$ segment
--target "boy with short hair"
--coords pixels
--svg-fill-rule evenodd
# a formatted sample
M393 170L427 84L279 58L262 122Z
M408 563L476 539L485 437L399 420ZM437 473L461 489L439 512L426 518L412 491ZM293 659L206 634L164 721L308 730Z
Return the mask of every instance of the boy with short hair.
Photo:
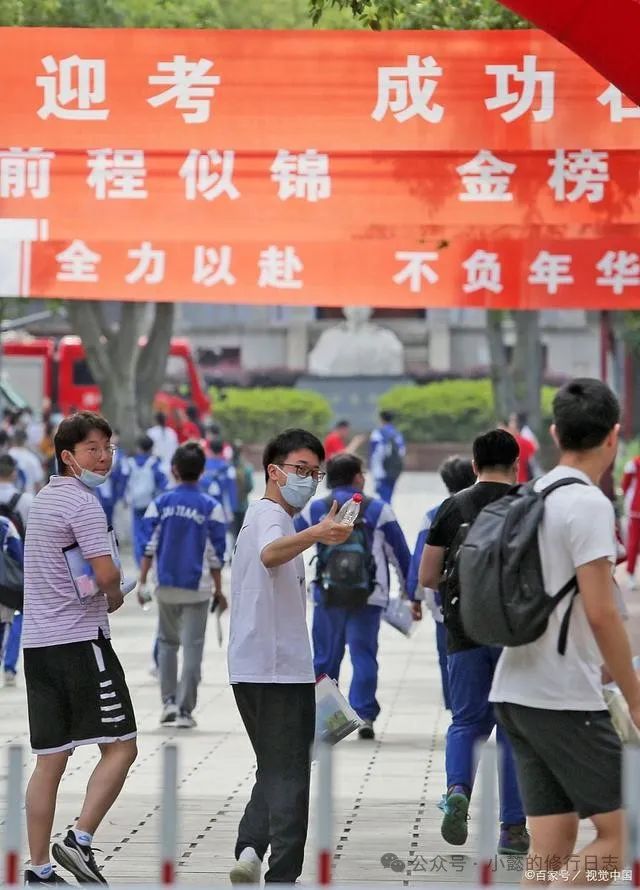
M94 833L117 798L137 753L135 717L124 673L111 644L108 614L122 606L121 572L114 560L105 515L94 491L108 477L112 461L111 428L104 418L92 412L79 412L63 421L55 436L56 459L61 472L36 497L30 511L25 544L25 584L23 636L25 677L32 749L38 758L26 792L26 814L31 863L24 874L26 884L65 884L50 864L49 848L58 788L70 755L78 745L98 744L102 755L88 783L86 796L74 828L52 850L55 860L83 883L107 883L93 858L92 841ZM66 556L72 548L90 568L95 582L93 593L72 576Z
M179 447L173 456L172 471L177 485L151 503L145 514L146 547L140 574L140 584L145 586L154 557L157 565L158 586L156 592L159 612L158 657L163 708L160 723L187 729L197 725L192 713L196 705L208 614L212 595L221 610L227 607L222 593L221 572L224 561L226 528L223 510L218 501L200 490L199 483L205 467L205 453L198 443L189 443ZM180 645L183 651L182 673L178 684L177 671L177 656Z
M617 552L613 506L598 486L601 475L613 462L618 444L619 406L614 393L598 379L575 379L555 394L552 434L561 452L559 464L534 484L538 492L566 477L575 480L547 496L538 538L546 594L554 595L575 576L578 595L566 597L551 614L546 631L531 644L504 649L497 667L490 696L499 721L511 740L532 841L531 861L564 863L579 860L571 878L581 885L587 882L590 863L597 863L598 877L604 870L611 876L622 867L624 824L621 796L621 745L603 698L601 665L618 685L629 706L632 721L640 728L640 683L632 665L630 646L616 602L613 575ZM596 830L596 838L574 856L580 818L590 819ZM566 651L560 655L558 644L560 629L571 608ZM536 882L552 880L545 872L535 875Z

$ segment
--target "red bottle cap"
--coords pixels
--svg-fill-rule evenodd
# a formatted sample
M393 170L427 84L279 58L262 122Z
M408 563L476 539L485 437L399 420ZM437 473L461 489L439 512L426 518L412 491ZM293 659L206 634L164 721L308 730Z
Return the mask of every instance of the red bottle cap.
M363 495L355 493L352 498L355 503L361 503L363 499Z

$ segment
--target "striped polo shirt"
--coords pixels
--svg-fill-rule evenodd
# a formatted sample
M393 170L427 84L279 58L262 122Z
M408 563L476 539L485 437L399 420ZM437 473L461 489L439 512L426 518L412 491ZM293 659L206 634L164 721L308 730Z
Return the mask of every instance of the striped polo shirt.
M100 593L82 602L79 599L69 573L63 551L69 546L78 545L85 560L111 553L105 514L95 494L74 477L53 476L48 485L41 490L35 498L30 512L25 543L23 647L34 648L98 639L100 629L106 637L110 636L106 597Z

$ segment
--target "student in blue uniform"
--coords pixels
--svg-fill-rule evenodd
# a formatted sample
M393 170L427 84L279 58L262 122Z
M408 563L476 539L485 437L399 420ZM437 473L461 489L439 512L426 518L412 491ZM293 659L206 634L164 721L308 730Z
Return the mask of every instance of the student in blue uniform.
M232 527L234 515L237 509L238 499L236 480L236 470L232 463L224 458L225 444L221 439L210 439L209 446L212 455L206 459L205 470L201 480L201 489L221 503L223 508L228 531Z
M390 506L379 498L364 498L358 525L362 522L362 532L357 527L345 546L356 546L350 579L341 592L328 592L323 589L319 578L312 584L315 604L312 629L315 676L325 674L338 681L342 659L348 645L353 668L353 677L349 695L351 705L365 723L360 731L361 738L374 739L374 722L381 710L376 698L378 678L377 648L382 613L388 602L390 581L389 564L393 565L404 591L410 562L410 552L403 533ZM295 519L296 530L301 531L320 522L328 513L334 499L341 506L355 494L364 491L364 476L361 458L344 452L327 463L327 481L330 497L313 500ZM317 564L321 574L331 577L331 566L325 546L319 544Z
M176 450L172 463L172 471L177 484L152 502L146 512L144 522L146 537L145 554L141 566L140 585L145 587L152 563L155 558L158 583L156 592L159 614L158 650L161 692L163 708L160 722L187 729L197 725L192 713L196 704L207 621L212 598L221 610L227 607L222 590L221 572L225 555L226 524L220 503L200 490L200 481L205 465L205 453L198 443L187 443ZM179 683L177 675L177 654L182 646L182 671Z
M126 498L131 507L132 513L132 536L135 561L140 566L144 553L146 541L144 522L145 513L150 504L160 493L166 489L168 482L166 475L162 470L160 458L153 455L154 442L149 435L142 435L137 442L137 452L135 456L127 460L127 468Z
M380 426L371 433L369 449L369 466L375 485L377 496L390 505L396 483L403 470L406 451L404 439L402 435L393 424L394 414L383 410L380 414Z

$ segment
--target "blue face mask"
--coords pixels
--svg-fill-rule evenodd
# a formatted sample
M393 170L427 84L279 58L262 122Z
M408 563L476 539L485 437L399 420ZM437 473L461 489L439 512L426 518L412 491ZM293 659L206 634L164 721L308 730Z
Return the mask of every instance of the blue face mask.
M291 473L285 474L281 471L285 475L287 480L285 484L279 486L281 494L286 503L293 508L297 510L302 510L308 502L316 493L318 486L318 482L311 477L303 478L298 477L296 473Z
M107 481L111 474L112 470L111 468L104 474L100 474L81 467L76 463L76 467L80 470L79 474L74 471L75 478L76 478L87 487L94 490Z

